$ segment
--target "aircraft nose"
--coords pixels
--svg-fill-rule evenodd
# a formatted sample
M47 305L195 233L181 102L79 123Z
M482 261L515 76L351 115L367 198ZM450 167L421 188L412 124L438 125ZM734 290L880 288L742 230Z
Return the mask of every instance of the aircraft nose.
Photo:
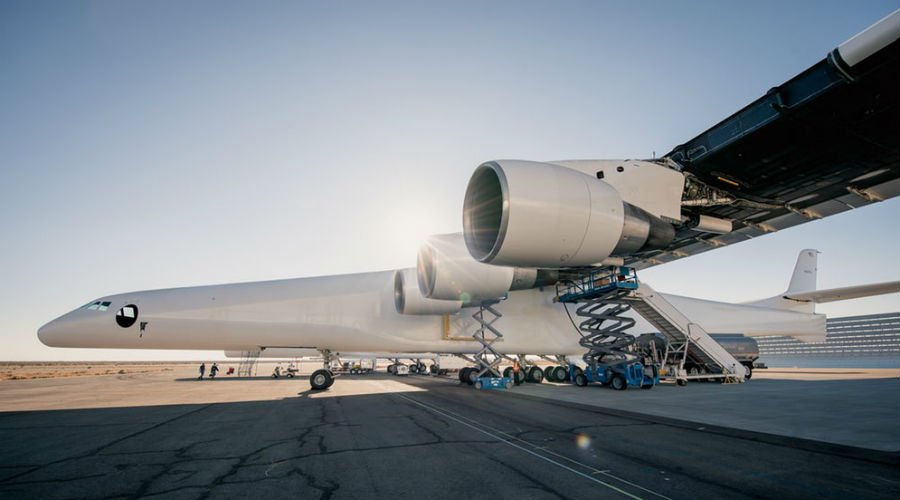
M45 345L52 347L58 347L61 336L61 330L65 329L60 325L64 317L60 317L53 320L40 327L37 332L37 335L40 341Z

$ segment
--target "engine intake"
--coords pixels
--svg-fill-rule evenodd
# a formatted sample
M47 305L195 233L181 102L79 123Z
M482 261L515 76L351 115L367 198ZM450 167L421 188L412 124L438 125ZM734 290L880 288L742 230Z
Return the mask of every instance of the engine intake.
M417 272L420 291L426 297L432 299L461 301L464 306L477 304L483 301L503 297L508 291L527 289L556 283L558 277L558 273L530 268L517 268L484 264L474 260L467 249L462 233L432 235L419 249L417 260Z
M638 207L623 201L617 189L608 183L577 170L554 164L515 160L490 161L478 167L469 181L464 202L463 221L465 244L476 261L495 265L556 268L595 265L610 256L626 256L643 251L665 247L674 237L674 226Z
M394 299L397 312L401 314L412 315L435 315L454 314L462 308L462 302L458 300L439 300L423 297L417 284L416 271L413 267L395 271L394 278Z

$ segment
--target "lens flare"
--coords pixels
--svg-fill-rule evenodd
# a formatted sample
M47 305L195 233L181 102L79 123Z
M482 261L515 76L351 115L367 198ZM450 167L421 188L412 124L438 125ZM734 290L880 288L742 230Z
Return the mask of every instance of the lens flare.
M578 448L584 450L588 449L590 447L591 441L590 437L587 434L581 433L575 437L575 442Z

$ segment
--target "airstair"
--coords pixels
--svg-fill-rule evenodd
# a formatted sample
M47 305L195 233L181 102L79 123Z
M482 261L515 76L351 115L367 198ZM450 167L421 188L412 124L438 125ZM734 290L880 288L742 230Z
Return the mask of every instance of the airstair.
M699 324L693 322L647 284L640 282L639 287L623 299L631 303L633 309L660 331L669 340L663 362L664 372L660 378L673 378L677 380L718 378L728 382L743 382L746 374L746 368L705 331ZM704 367L692 373L685 373L685 363L690 361L694 365Z
M255 376L257 363L260 355L260 350L254 351L243 351L241 354L241 359L237 374L240 377L248 377Z
M621 358L629 355L622 351L635 343L631 335L631 342L625 342L621 331L607 333L603 330L621 330L622 318L614 318L631 308L659 330L668 339L660 373L660 379L673 379L680 383L693 379L719 379L725 382L743 382L747 370L698 324L693 322L648 285L639 282L633 268L619 267L612 272L593 270L574 280L567 282L564 290L558 290L555 302L583 304L576 310L576 315L588 318L579 325L582 332L582 345L590 350L584 357L590 365L588 358L601 359L603 355L620 353ZM600 311L602 307L607 307L607 313L602 317L591 311ZM609 327L603 328L603 320L613 322ZM686 363L691 367L690 371L685 370Z

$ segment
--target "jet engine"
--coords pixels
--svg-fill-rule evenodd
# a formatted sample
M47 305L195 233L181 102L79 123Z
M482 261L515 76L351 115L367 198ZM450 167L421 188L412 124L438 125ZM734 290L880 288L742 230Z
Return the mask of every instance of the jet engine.
M463 306L477 304L483 301L502 297L511 290L519 290L554 284L558 278L557 273L530 268L517 268L483 264L474 260L467 249L461 233L433 235L419 249L417 261L417 271L419 288L424 296L433 299L462 301Z
M463 220L465 242L471 255L479 262L497 265L555 268L597 265L610 256L625 256L649 250L663 248L674 239L674 226L636 205L623 200L622 192L643 200L665 198L676 215L679 210L683 178L680 173L646 162L633 162L626 167L617 166L602 180L603 170L591 176L585 169L608 162L572 162L573 166L517 160L504 160L484 163L476 169L469 182L465 196Z
M396 310L401 314L412 315L435 315L454 314L462 308L462 302L458 300L440 300L427 298L422 295L417 284L416 269L408 268L395 271L394 278L394 297Z

